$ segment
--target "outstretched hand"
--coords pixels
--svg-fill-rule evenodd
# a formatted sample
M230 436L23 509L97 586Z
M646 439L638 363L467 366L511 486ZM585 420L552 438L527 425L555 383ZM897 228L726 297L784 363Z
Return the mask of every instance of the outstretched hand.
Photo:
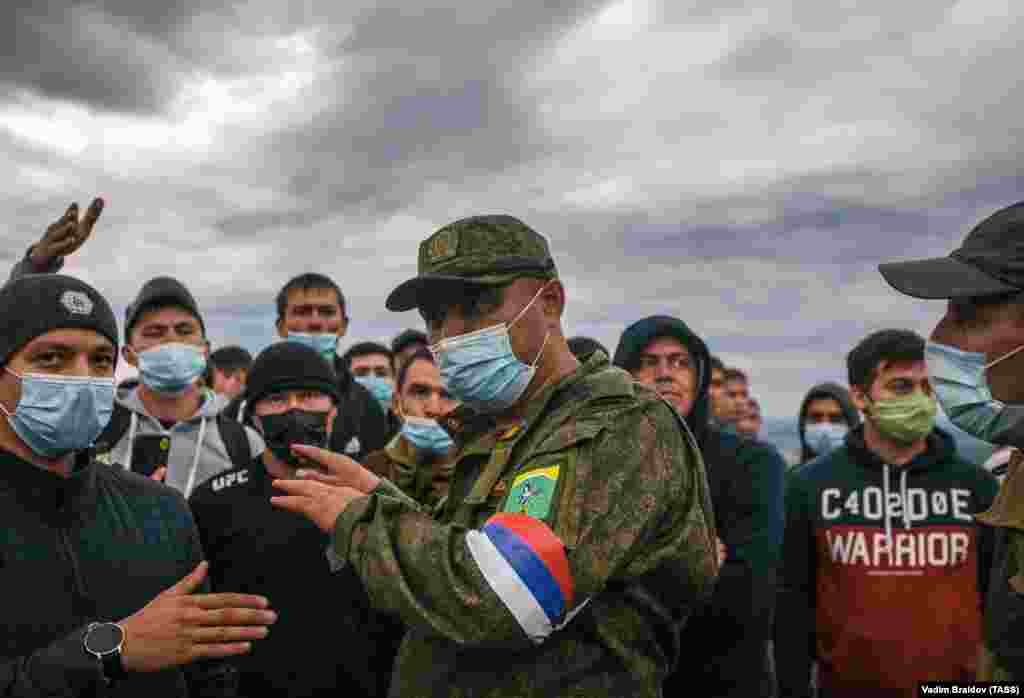
M134 672L150 672L190 663L198 659L227 657L248 653L251 649L251 641L266 638L269 626L276 622L276 614L268 609L268 599L260 596L227 593L207 594L194 594L207 576L208 563L202 562L187 576L157 596L138 612L120 622L125 634L122 656L125 669Z
M34 245L30 254L31 263L35 269L46 269L56 258L70 256L81 247L89 237L104 207L103 199L97 198L92 201L83 218L79 219L78 203L72 203L63 216L48 227L41 239Z
M331 485L309 479L303 480L273 480L274 487L285 492L285 496L271 497L271 503L275 506L304 515L326 533L332 533L338 518L353 500L367 495L351 487Z

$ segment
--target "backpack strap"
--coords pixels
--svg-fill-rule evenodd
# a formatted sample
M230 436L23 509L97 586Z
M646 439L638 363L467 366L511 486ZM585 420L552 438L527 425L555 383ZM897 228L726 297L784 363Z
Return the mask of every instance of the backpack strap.
M129 410L120 404L115 402L110 421L95 441L95 451L98 455L110 452L123 437L128 429L130 424L131 414Z
M232 464L237 467L245 467L252 461L253 457L248 436L244 425L223 415L218 415L217 420L220 435Z

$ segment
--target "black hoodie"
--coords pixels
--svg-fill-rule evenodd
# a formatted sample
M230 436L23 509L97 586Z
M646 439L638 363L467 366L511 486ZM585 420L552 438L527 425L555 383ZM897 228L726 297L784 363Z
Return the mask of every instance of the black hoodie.
M848 390L839 384L827 382L813 386L802 401L798 417L797 427L800 439L801 447L800 464L806 463L818 455L807 445L804 428L804 422L809 403L817 399L830 398L835 400L839 403L847 422L847 426L852 430L860 424L860 416L859 412L852 402Z
M953 438L936 428L927 438L927 449L904 466L889 465L866 445L863 425L848 433L844 446L797 469L787 481L785 545L778 604L779 616L775 645L781 697L808 697L811 662L818 659L818 691L833 698L918 696L915 684L919 680L972 681L981 633L981 608L992 563L991 529L975 524L973 515L989 508L998 487L992 475L958 458Z
M718 534L728 548L728 556L721 570L711 602L688 621L681 638L682 652L678 668L666 681L664 694L756 698L774 695L774 681L767 653L774 609L776 570L780 560L784 520L782 494L785 463L776 449L765 443L722 432L710 424L710 354L703 340L678 319L667 316L653 316L627 327L616 349L614 363L627 370L635 369L640 352L656 337L673 337L687 348L698 367L698 384L692 409L684 418L697 439L704 458Z

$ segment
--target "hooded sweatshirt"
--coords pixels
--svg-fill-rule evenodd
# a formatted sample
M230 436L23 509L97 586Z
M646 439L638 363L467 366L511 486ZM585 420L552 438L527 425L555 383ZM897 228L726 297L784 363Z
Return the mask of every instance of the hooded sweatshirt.
M226 398L204 389L201 406L193 417L166 428L158 419L148 414L139 396L139 387L119 387L114 401L131 412L129 427L110 452L98 457L101 462L116 463L128 470L132 469L132 445L135 437L142 435L159 435L168 437L170 442L165 480L165 484L182 493L186 498L201 484L213 476L237 466L231 462L215 419L227 403ZM263 452L265 445L260 435L253 429L246 427L251 454L255 457Z
M808 407L813 400L825 398L832 398L838 402L846 419L847 425L851 430L860 424L860 416L859 412L852 402L848 390L839 384L828 382L815 385L807 394L801 404L797 425L801 446L800 464L803 464L815 458L817 454L807 445L804 424Z
M684 418L696 438L704 459L718 534L729 550L710 603L691 617L682 631L682 653L678 668L665 682L665 695L705 695L751 698L773 695L774 679L770 665L768 648L775 602L777 569L781 553L783 525L783 478L786 465L777 450L769 444L722 431L710 425L710 354L704 341L676 317L656 316L639 321L625 330L616 350L614 364L628 370L635 369L641 351L654 339L667 336L677 339L689 350L699 370L694 405Z
M952 437L936 428L927 438L927 450L902 467L887 464L865 445L862 425L849 434L843 447L796 470L787 481L785 546L779 603L780 622L775 643L781 697L807 696L811 661L817 656L819 693L830 698L918 696L916 682L934 680L973 681L981 633L981 609L992 557L991 530L975 524L974 515L989 508L998 488L992 475L958 458Z

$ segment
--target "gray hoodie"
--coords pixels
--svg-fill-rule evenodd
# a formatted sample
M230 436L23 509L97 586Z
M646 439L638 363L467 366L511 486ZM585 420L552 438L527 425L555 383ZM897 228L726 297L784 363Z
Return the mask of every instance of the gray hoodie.
M215 418L227 403L227 399L208 390L204 390L200 409L191 419L176 424L170 429L165 429L158 419L148 414L139 397L137 386L118 389L114 401L131 411L131 419L127 431L110 452L98 457L102 462L119 464L126 469L131 469L132 442L135 435L156 434L167 436L170 440L170 446L165 484L180 492L187 498L195 488L213 476L236 467L229 458ZM254 458L265 450L265 442L255 430L246 427L251 452Z

